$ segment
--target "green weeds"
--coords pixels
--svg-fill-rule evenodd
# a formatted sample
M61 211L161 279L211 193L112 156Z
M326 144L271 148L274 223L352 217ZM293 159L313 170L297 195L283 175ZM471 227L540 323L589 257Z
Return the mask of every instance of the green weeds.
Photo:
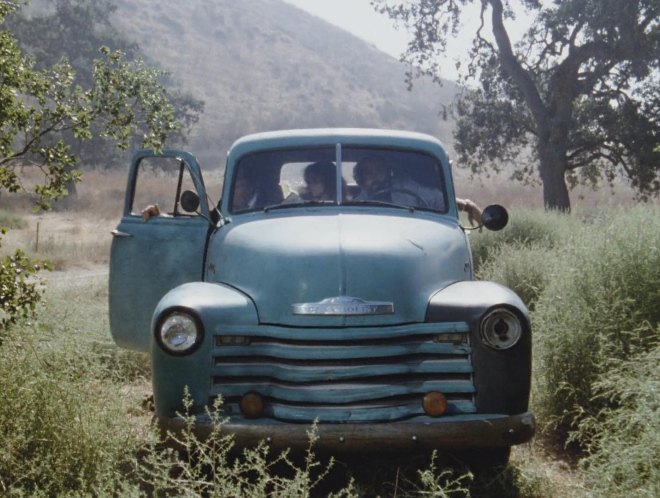
M656 215L649 218L647 210L637 209L624 213L614 213L587 226L578 234L573 234L561 251L548 284L539 298L532 318L535 332L538 398L540 411L559 433L583 446L588 446L590 437L584 430L577 430L583 418L595 416L609 405L602 396L595 396L594 385L611 369L622 361L627 361L652 349L660 337L657 329L660 319L660 222Z
M398 496L446 496L437 494L441 489L455 497L461 488L441 470L436 480L430 467L419 473L414 469L398 483L364 487L351 478L348 469L339 467L332 457L322 459L314 453L315 431L310 427L310 446L302 456L273 451L265 444L239 450L222 430L223 421L213 409L207 414L213 425L212 437L202 442L193 435L195 418L184 414L186 428L182 433L170 436L175 445L165 446L152 426L147 401L149 369L146 355L122 350L112 343L108 333L107 306L107 285L104 278L52 281L36 320L12 328L0 348L0 389L4 395L0 408L0 425L4 437L0 441L0 494L10 496L284 496L367 496L387 490Z
M534 338L534 371L532 404L544 437L579 448L574 469L542 453L542 436L534 444L516 448L509 468L472 477L459 468L451 470L436 456L413 462L340 461L320 458L314 451L314 432L310 432L310 447L302 457L272 451L267 445L241 450L222 431L223 420L215 418L215 437L203 443L191 435L195 419L187 416L188 430L176 436L177 450L164 448L151 426L147 399L150 375L147 355L118 349L109 338L107 312L107 284L104 278L52 281L36 317L9 328L0 347L0 429L0 494L11 496L331 496L509 496L514 497L571 496L657 496L660 492L660 454L659 357L660 317L660 219L657 208L644 207L625 211L610 211L588 219L577 213L569 217L532 211L512 212L511 226L500 232L471 234L479 278L498 281L516 290L530 307Z
M570 217L544 213L524 212L519 222L517 212L512 213L511 226L500 233L473 236L479 278L497 281L514 289L528 305L533 325L534 347L533 406L544 435L576 450L587 489L596 490L596 496L625 496L634 490L635 496L658 496L660 481L657 463L660 459L660 440L657 436L660 419L658 404L660 321L660 221L657 207L642 206L629 210L600 212L598 216L583 217L578 213Z
M600 400L604 407L600 412L581 421L578 431L589 441L589 454L581 463L589 483L596 495L617 497L632 496L650 498L660 496L660 399L660 347L656 346L651 350L621 362L601 377L593 386L595 398Z

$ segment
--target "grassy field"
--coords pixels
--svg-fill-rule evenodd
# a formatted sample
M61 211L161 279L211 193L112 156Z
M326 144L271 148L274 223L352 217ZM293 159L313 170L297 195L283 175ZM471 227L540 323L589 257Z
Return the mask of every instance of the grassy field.
M0 380L4 401L0 408L0 425L6 436L0 444L0 494L42 496L139 496L147 494L186 496L325 496L331 492L339 496L418 496L427 493L432 496L548 496L566 496L575 472L564 463L544 454L537 442L515 448L511 466L504 472L473 478L460 469L449 468L429 457L420 457L416 462L403 464L393 460L368 462L334 461L311 454L304 461L266 452L265 447L250 451L235 461L228 462L229 441L221 440L210 452L191 437L183 439L188 452L177 454L159 449L151 429L149 369L147 355L120 350L113 344L108 331L106 277L95 273L58 272L50 277L46 297L36 320L13 329L1 345Z
M526 208L524 194L509 203L511 223L503 232L472 232L473 254L480 278L498 281L516 290L530 306L534 329L534 370L532 403L541 431L531 443L514 448L510 467L502 471L474 477L429 456L414 462L336 462L310 454L303 460L268 453L264 447L252 450L229 464L230 441L220 439L212 453L191 438L183 442L189 451L178 454L161 449L151 429L149 365L146 355L120 350L109 336L107 309L107 264L111 230L117 222L123 201L124 177L119 174L90 173L81 188L79 203L69 210L27 216L29 199L0 202L0 224L13 228L3 241L2 252L21 246L34 256L55 260L56 271L44 275L48 291L36 317L0 335L0 387L4 400L0 407L0 494L11 496L139 496L147 494L187 496L298 496L335 494L339 496L497 496L523 497L660 495L660 403L657 394L660 383L658 340L660 336L660 211L656 205L612 207L609 194L593 199L588 208L579 208L569 217ZM463 192L483 204L491 202L488 186ZM505 195L505 185L495 189Z

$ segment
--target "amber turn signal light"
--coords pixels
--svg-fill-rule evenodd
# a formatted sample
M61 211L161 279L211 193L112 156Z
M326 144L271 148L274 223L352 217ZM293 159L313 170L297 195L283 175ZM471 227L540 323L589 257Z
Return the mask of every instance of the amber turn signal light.
M423 408L426 414L430 416L437 416L441 415L446 412L447 403L447 399L442 393L433 391L426 394L423 399Z
M249 392L242 397L239 404L241 412L248 418L255 418L259 417L263 414L264 408L264 401L261 395L257 393L253 392Z

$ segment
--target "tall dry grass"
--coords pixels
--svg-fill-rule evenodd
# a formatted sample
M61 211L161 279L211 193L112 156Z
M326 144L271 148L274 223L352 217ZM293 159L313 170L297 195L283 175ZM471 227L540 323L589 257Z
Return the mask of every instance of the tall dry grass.
M595 217L576 213L570 217L538 212L512 213L511 226L500 233L474 235L480 278L496 280L516 290L530 306L534 339L534 365L532 405L544 435L579 450L584 478L598 496L623 496L635 489L634 496L656 496L660 485L657 463L660 452L660 440L657 436L660 413L656 392L660 377L657 360L660 330L660 212L657 207L645 205L626 210L614 209L601 212Z
M658 335L658 251L660 247L657 205L629 209L605 208L603 197L595 197L566 216L516 206L541 202L538 190L526 194L495 182L478 187L458 179L458 192L484 205L495 200L510 206L511 224L501 232L474 232L470 235L478 277L499 281L517 291L530 306L534 327L534 381L533 406L542 427L582 444L581 483L557 485L556 474L568 474L565 467L552 471L547 461L528 448L515 448L512 466L490 483L459 481L474 495L484 495L484 488L500 496L529 496L588 495L595 489L604 496L622 496L627 488L652 497L658 486L657 468L649 465L649 456L658 455L657 398L646 396L658 382L656 339ZM0 348L0 382L6 403L0 408L0 425L6 434L0 454L0 488L5 494L64 495L138 495L157 485L171 486L167 473L173 469L193 475L197 470L154 450L149 444L148 417L141 403L149 375L146 357L118 350L110 340L107 324L107 291L104 279L88 287L71 272L50 279L49 295L37 321L17 327ZM29 215L30 199L0 197L1 218L14 227L3 241L2 252L18 246L41 258L55 259L59 269L95 266L106 268L112 231L121 216L126 172L87 172L77 202L54 212ZM454 478L442 480L443 468L433 465L430 474L428 464L379 487L379 492L409 496L452 489ZM373 484L350 488L347 480L343 491L367 495L375 490ZM193 494L199 491L190 480L181 490ZM145 451L155 460L145 468Z
M0 442L0 489L4 495L56 496L61 495L90 495L102 490L105 482L111 482L117 469L111 462L121 462L138 448L149 421L149 414L130 415L129 408L136 400L117 394L137 378L147 378L148 369L146 360L108 346L106 317L107 286L104 278L79 282L80 286L52 285L36 319L11 329L0 346L0 389L3 394L3 402L0 406L0 426L4 435Z
M265 443L255 448L236 449L232 439L222 433L223 421L214 410L211 414L217 437L203 443L193 435L194 417L186 415L189 429L177 436L177 450L161 445L159 434L150 425L152 414L148 407L148 355L118 349L109 338L107 312L107 286L104 276L85 278L59 276L50 283L46 298L35 320L13 328L0 345L0 391L4 394L0 410L0 494L4 496L101 496L216 496L220 497L335 496L358 497L380 494L403 496L463 496L471 481L467 474L446 470L432 461L400 473L400 481L395 480L396 466L384 482L352 479L353 472L331 458L317 456L314 451L314 429L310 426L310 446L302 457L270 451Z

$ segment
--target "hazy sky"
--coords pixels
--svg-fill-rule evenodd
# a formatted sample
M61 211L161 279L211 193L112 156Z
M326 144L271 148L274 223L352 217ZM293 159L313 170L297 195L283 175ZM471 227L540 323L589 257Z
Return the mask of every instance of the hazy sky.
M403 30L396 30L392 21L385 15L377 13L370 4L370 0L285 0L286 2L294 5L312 14L338 26L371 43L383 51L397 58L405 48L408 36Z
M344 29L372 44L381 50L398 59L406 47L409 36L403 28L395 29L393 21L385 15L377 13L370 4L370 0L283 0ZM465 54L478 25L478 1L470 10L469 16L464 17L466 24L465 37L451 42L448 46L448 52L446 70L443 69L443 76L449 79L456 79L456 74L454 62L456 58ZM517 23L506 22L513 40L525 30L530 20L522 15Z

